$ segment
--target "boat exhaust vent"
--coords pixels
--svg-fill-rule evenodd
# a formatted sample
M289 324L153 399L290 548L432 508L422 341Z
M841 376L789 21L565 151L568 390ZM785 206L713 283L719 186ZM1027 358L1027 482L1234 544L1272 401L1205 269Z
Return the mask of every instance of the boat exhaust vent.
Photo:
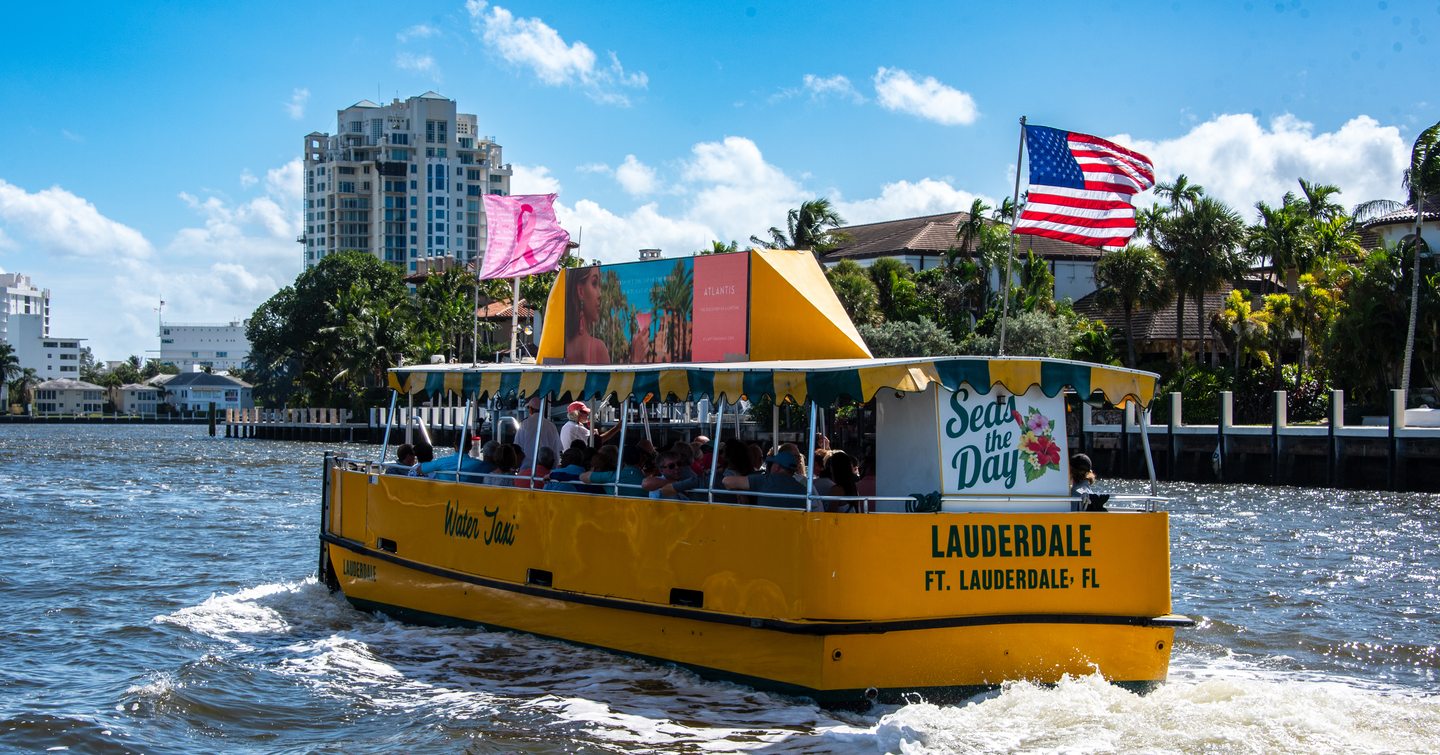
M377 548L382 551L392 553L397 553L397 543L393 540L385 538L377 538Z
M545 587L551 587L553 584L553 576L552 572L545 570L531 568L527 570L526 580L527 584Z
M680 588L672 588L670 595L670 604L676 606L702 608L704 603L704 595L702 591L684 589Z

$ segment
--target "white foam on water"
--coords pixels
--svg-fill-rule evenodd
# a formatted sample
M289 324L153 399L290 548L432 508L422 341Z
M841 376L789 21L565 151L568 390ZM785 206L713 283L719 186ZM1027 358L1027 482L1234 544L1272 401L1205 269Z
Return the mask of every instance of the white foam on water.
M248 645L240 638L244 635L268 635L286 633L290 627L280 610L261 601L278 595L295 594L305 588L305 581L286 583L261 585L230 594L212 595L199 605L180 609L170 614L155 617L154 622L173 625L247 649Z
M454 659L456 637L438 643L432 630L395 625L393 630L387 631L388 622L371 620L368 626L353 628L344 635L334 635L317 640L292 644L285 649L294 655L271 669L277 674L301 678L324 694L361 703L377 710L409 712L436 712L449 719L467 719L492 714L496 708L494 696L484 691L468 688L463 675L447 673L446 668ZM377 653L376 647L405 647L406 657L400 660L382 658Z
M817 720L815 709L789 701L777 701L772 707L762 708L761 715L734 715L735 711L709 707L713 720L697 720L698 711L690 705L676 706L679 710L668 715L662 711L648 710L625 712L618 710L610 703L583 698L549 695L527 702L526 707L543 709L563 722L580 725L587 735L597 740L619 745L640 745L666 749L679 747L704 751L725 752L763 748L771 752L798 739L808 739L806 750L815 751L813 737L823 734L836 742L872 739L865 728L849 726L835 721ZM800 716L805 721L788 724L776 719L796 718L785 713L798 711L810 714ZM762 724L750 726L737 725L740 721L764 719ZM675 720L682 715L687 721Z
M883 717L874 728L879 750L907 753L1050 751L1079 752L1145 751L1186 753L1200 751L1280 752L1431 752L1440 746L1440 698L1257 671L1246 674L1236 669L1196 678L1170 681L1149 694L1139 695L1105 682L1097 675L1065 679L1051 688L1018 681L1005 685L999 693L961 706L909 705Z

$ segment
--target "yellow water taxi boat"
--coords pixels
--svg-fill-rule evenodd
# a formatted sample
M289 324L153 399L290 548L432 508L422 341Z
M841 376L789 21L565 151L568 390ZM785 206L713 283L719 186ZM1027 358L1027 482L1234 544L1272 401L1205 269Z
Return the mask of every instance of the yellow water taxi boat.
M713 438L737 426L734 405L766 398L807 408L812 428L827 407L874 402L874 493L857 496L859 513L828 513L811 481L800 496L753 496L749 504L716 502L716 490L691 491L692 501L636 497L610 484L598 495L518 486L493 474L450 481L390 474L381 460L325 457L320 576L356 606L420 623L516 630L683 666L702 674L845 706L917 693L935 701L1020 678L1043 682L1098 672L1111 681L1144 687L1165 680L1175 629L1193 622L1171 613L1168 517L1151 498L1111 502L1106 512L1072 511L1065 423L1065 396L1148 406L1155 390L1154 374L1062 360L972 357L872 359L806 252L745 252L745 299L785 306L785 330L754 314L729 346L755 361L574 364L565 360L564 321L587 316L566 302L563 278L552 295L539 364L436 365L396 368L391 380L400 395L460 394L475 403L538 396L550 402L597 401L617 409L622 447L638 436L640 409L649 403L704 398L714 403ZM684 325L663 316L629 320L652 343L684 333ZM698 301L692 304L695 332L706 332ZM781 359L777 351L802 351L802 359ZM708 286L696 272L694 290Z

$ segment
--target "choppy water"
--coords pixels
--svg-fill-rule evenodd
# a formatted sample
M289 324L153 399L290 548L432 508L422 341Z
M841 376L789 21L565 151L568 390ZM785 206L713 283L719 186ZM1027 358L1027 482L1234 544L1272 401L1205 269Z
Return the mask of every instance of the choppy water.
M828 712L807 702L699 679L687 672L514 634L411 627L355 611L314 582L320 445L208 438L196 427L0 426L0 749L19 751L271 752L564 751L972 752L1055 751L1237 752L1434 751L1440 748L1439 622L1440 497L1239 486L1171 485L1175 608L1201 621L1178 638L1169 683L1142 697L1087 676L1044 688L1020 682L952 707L918 703L857 714Z

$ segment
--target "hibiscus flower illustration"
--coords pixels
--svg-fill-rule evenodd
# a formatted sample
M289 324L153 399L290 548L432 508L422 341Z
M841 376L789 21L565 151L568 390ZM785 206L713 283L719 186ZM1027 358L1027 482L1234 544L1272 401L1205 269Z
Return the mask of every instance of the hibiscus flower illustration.
M1030 445L1030 449L1034 452L1036 459L1036 466L1042 468L1058 464L1060 460L1060 448L1049 436L1039 436Z
M1026 425L1031 432L1038 434L1044 433L1050 427L1050 420L1038 412L1032 412L1028 418Z

